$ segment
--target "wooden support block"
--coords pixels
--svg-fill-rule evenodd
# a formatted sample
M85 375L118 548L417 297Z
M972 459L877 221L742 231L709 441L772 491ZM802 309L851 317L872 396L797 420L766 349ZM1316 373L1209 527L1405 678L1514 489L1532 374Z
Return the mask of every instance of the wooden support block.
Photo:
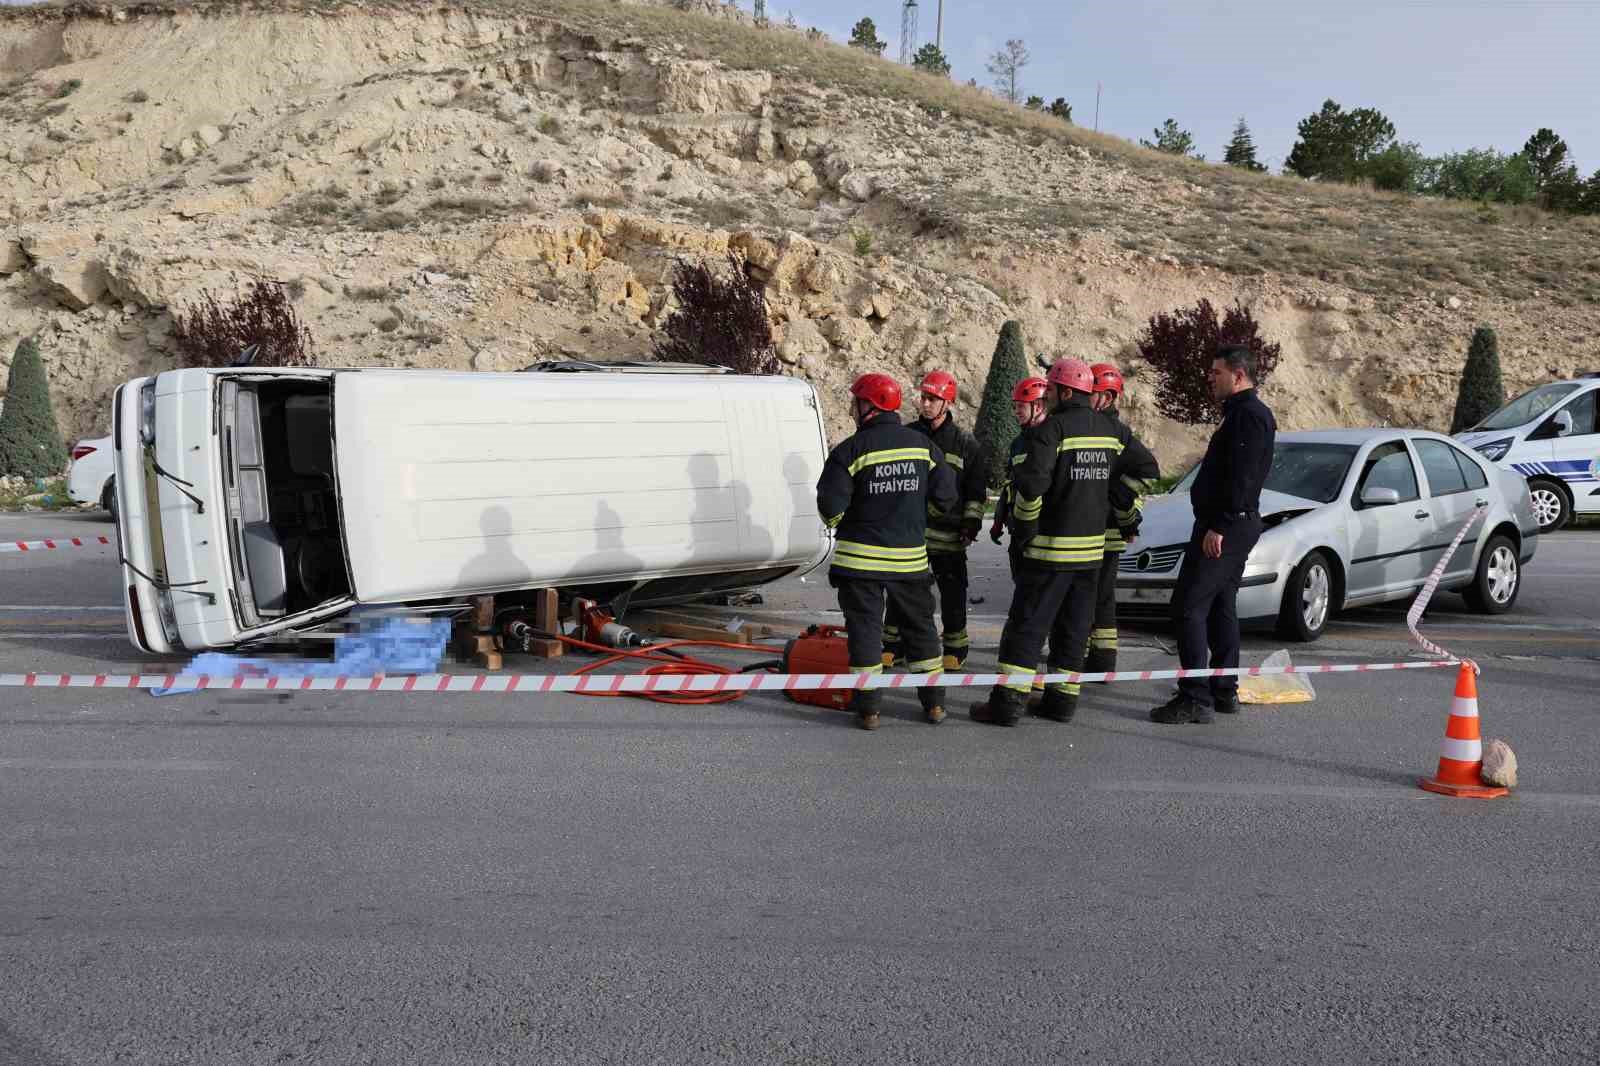
M766 624L747 623L734 630L710 626L676 622L648 620L641 619L637 628L646 628L659 635L676 639L703 640L723 642L748 643L756 639L772 635L772 628Z
M548 588L535 591L534 608L534 627L542 632L553 633L560 632L559 599L557 590Z
M541 638L535 638L529 641L527 654L540 658L554 658L562 656L565 651L565 647L560 640Z

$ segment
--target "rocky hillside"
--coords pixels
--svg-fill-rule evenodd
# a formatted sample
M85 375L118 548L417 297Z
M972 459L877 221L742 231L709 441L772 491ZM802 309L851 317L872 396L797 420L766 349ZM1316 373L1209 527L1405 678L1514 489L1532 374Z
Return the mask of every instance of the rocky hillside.
M1020 319L1031 351L1129 360L1128 343L1151 314L1205 297L1250 305L1286 354L1271 394L1287 427L1384 422L1443 425L1470 330L1481 321L1500 329L1509 388L1600 363L1600 227L1523 211L1427 204L1170 160L794 31L761 27L711 2L698 12L613 0L535 0L514 5L66 5L0 11L0 371L22 335L39 334L67 433L105 432L109 390L129 376L173 365L172 314L205 290L231 291L256 275L285 281L328 364L512 369L543 357L643 355L667 306L676 257L744 255L764 281L786 367L836 395L856 372L876 367L910 378L935 365L954 369L975 404L1000 323ZM1133 364L1133 419L1172 463L1192 452L1197 436L1154 415Z

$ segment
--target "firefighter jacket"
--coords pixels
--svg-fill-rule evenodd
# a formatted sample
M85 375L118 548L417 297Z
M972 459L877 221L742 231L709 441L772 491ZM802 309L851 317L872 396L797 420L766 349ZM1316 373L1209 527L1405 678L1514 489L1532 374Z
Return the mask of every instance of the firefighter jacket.
M1100 413L1117 426L1117 436L1123 443L1124 470L1109 484L1110 514L1106 531L1105 555L1119 554L1127 548L1127 541L1136 535L1141 520L1143 498L1160 475L1156 458L1138 440L1112 407Z
M830 452L817 486L817 507L826 525L838 531L830 577L896 580L917 578L930 572L925 535L928 513L955 510L959 500L955 474L937 443L901 423L897 415L882 411Z
M1087 395L1074 393L1035 429L1024 435L1022 454L1013 456L1011 529L1014 547L1026 563L1047 569L1066 570L1098 568L1103 561L1110 508L1110 485L1121 478L1128 466L1124 456L1128 448L1116 423L1091 409Z
M955 473L960 500L959 507L948 512L929 512L926 533L928 552L965 552L964 529L975 537L982 522L987 496L987 471L981 447L971 435L960 428L947 414L938 429L933 429L926 419L917 419L910 427L928 437L943 452L945 460Z
M996 529L1009 524L1013 500L1012 472L1025 458L1029 428L1025 426L1011 443L1008 450L1008 458L1001 486L998 491L995 514Z

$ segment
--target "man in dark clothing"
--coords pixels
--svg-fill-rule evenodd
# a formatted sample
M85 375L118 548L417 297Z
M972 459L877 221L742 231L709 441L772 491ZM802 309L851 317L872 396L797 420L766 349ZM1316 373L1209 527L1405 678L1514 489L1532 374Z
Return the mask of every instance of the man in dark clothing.
M851 388L857 432L830 451L817 487L818 510L826 524L838 532L829 574L845 618L851 672L879 675L882 671L882 628L886 604L900 621L903 646L911 672L940 672L943 662L933 616L932 579L925 539L928 512L949 512L958 505L956 478L939 447L925 436L900 423L901 389L889 375L873 373L860 376ZM861 729L874 730L879 725L880 688L857 691L852 701ZM928 722L937 724L944 719L942 686L917 689Z
M1032 674L1048 637L1050 673L1079 672L1086 650L1104 544L1109 502L1108 484L1126 471L1129 450L1148 454L1136 440L1124 443L1113 424L1090 407L1093 376L1086 362L1065 358L1052 366L1047 379L1053 387L1056 409L1041 425L1023 434L1023 451L1012 472L1011 534L1018 557L1015 592L1002 637L997 670L1003 674ZM1024 709L1030 682L1026 680L993 688L987 701L972 708L973 720L990 724L1014 726ZM1049 683L1037 714L1056 721L1067 722L1075 713L1078 695L1077 683Z
M947 371L936 370L926 375L921 384L919 402L923 416L909 426L936 443L957 477L960 507L948 513L930 514L927 521L926 540L930 564L939 591L944 667L947 671L961 668L967 657L970 643L967 631L968 572L966 550L981 528L987 493L986 463L977 440L958 426L950 413L958 392L957 380ZM884 665L900 659L899 621L891 609L884 626Z
M1274 416L1258 397L1255 388L1256 359L1245 346L1225 346L1219 350L1210 370L1211 395L1223 404L1223 421L1213 435L1190 492L1195 521L1174 591L1172 610L1177 627L1180 663L1184 669L1201 669L1210 668L1237 668L1240 642L1235 598L1248 556L1263 531L1258 502L1272 462L1276 429ZM1238 712L1237 677L1182 679L1176 697L1151 712L1152 721L1163 724L1210 723L1215 712Z

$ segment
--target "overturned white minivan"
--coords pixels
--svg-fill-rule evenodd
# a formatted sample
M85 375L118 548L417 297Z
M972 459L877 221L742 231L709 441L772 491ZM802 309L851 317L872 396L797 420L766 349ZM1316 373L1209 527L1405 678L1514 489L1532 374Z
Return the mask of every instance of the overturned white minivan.
M781 376L740 376L695 366L556 363L500 374L390 369L184 369L129 381L115 392L114 429L124 596L130 639L147 652L220 648L313 632L358 605L448 606L470 595L559 587L643 604L744 589L816 568L832 546L814 506L814 487L827 454L818 397L810 384Z

